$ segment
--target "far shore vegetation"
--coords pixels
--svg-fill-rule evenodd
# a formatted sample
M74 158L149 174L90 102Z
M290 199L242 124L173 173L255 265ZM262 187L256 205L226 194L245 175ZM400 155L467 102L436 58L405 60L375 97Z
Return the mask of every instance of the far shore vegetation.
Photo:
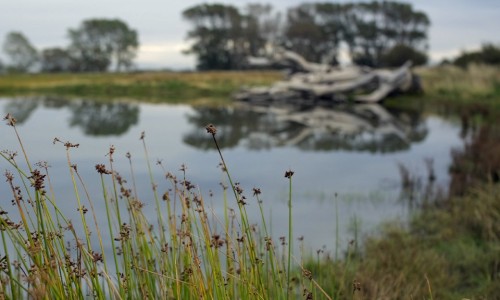
M58 96L70 98L83 97L98 100L136 100L163 103L212 103L227 104L231 103L231 95L243 86L268 86L275 82L284 78L285 74L280 71L251 70L245 71L164 72L100 73L68 73L46 74L15 74L0 76L0 96L6 97L13 96L30 96L43 95ZM500 101L493 101L500 96L500 71L499 67L480 64L472 64L464 68L448 64L431 67L418 67L413 70L420 78L424 92L422 96L430 103L463 104L484 103L490 105L495 105Z
M98 100L114 100L118 98L127 100L138 100L151 102L174 103L221 101L228 103L230 95L244 85L256 86L261 85L268 85L282 78L283 74L278 71L207 71L205 72L148 72L126 73L86 73L30 74L20 74L0 76L0 96L17 96L42 95L59 96L71 98L79 97L92 98Z

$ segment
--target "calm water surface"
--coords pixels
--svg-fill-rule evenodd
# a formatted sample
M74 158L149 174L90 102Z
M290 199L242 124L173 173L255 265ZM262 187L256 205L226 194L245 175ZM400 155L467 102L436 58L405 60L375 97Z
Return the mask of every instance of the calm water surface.
M171 187L164 179L164 171L154 163L159 160L168 171L180 177L183 163L187 168L187 178L195 184L216 212L222 213L222 190L220 183L225 178L218 167L219 159L211 138L204 129L206 124L213 123L218 129L217 136L233 179L241 183L249 200L248 209L255 222L259 221L258 208L252 195L252 188L257 187L261 189L267 216L272 224L274 238L287 235L287 217L288 181L284 176L285 171L293 169L293 213L295 237L304 236L306 245L313 250L324 246L331 250L335 242L336 224L339 223L339 242L344 245L353 237L354 222L365 233L375 230L377 225L387 220L408 217L409 203L402 199L400 165L404 165L413 175L422 177L424 185L427 174L426 160L432 159L437 180L434 184L446 187L450 162L450 150L461 145L460 130L457 126L436 116L429 116L417 111L391 110L378 105L339 106L335 108L259 107L240 106L231 108L195 107L184 105L144 104L119 102L104 104L87 100L67 101L60 99L16 99L0 98L0 111L4 114L11 112L18 121L17 127L32 164L39 161L48 162L57 200L65 212L77 220L75 194L69 176L65 147L61 143L53 144L54 137L81 145L71 150L70 155L97 206L101 197L100 181L94 167L98 163L108 163L107 154L111 145L115 147L115 166L124 177L130 176L127 152L131 153L140 199L147 204L146 211L154 217L154 202L142 142L138 138L145 132L147 146L160 193ZM2 124L0 128L0 150L21 151L11 127ZM11 197L6 184L0 183L0 207L9 209ZM1 173L11 168L5 161L0 160ZM97 212L104 218L104 203Z

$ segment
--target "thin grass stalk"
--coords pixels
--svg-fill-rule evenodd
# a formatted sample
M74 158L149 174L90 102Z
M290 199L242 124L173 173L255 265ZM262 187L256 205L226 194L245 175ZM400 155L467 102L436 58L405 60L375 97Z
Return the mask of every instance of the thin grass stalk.
M271 272L272 282L268 283L268 290L272 290L272 286L269 285L270 284L273 285L278 282L279 290L283 288L283 284L278 275L280 271L276 269L279 265L276 260L276 257L274 252L274 248L272 242L271 236L267 228L263 206L260 196L261 191L257 188L254 188L254 194L257 200L261 217L262 225L264 229L265 236L263 245L267 254L266 265L266 269L271 268Z
M91 251L91 244L90 235L88 231L89 229L85 216L85 210L81 200L80 193L78 187L75 172L76 174L77 169L76 165L72 165L70 157L69 150L72 147L78 147L78 145L73 145L69 143L66 143L66 153L68 166L70 171L70 175L78 207L78 212L79 212L85 236L87 247L89 248L88 251ZM98 281L97 276L91 276L92 282L95 289L98 294L102 294ZM93 270L96 274L98 273L96 264L88 262L88 260L84 261L89 270ZM78 239L78 236L75 231L74 234L75 238ZM83 249L83 245L78 247Z
M115 236L114 233L112 224L109 203L108 205L109 200L105 186L104 175L105 174L102 169L97 169L100 174L101 184L103 195L103 200L105 204L106 215L107 219L108 227L109 234L111 238L110 242L111 242L113 257L115 268L115 273L118 279L120 274L117 254L115 241L113 237ZM124 298L125 296L121 281L117 279L118 285L118 289L120 293L120 298Z
M290 293L291 285L290 287L291 279L291 258L293 254L293 247L292 224L292 177L294 173L294 172L290 170L286 172L285 173L285 177L288 178L289 184L289 190L288 209L289 207L288 214L288 224L289 228L288 233L288 238L289 242L288 246L287 269L287 299L290 299Z
M5 255L2 259L6 261L7 267L7 273L10 280L14 279L15 278L13 275L12 271L12 267L10 259L9 251L7 247L7 243L5 235L5 230L2 230L8 226L3 218L0 218L0 230L2 238L3 246ZM22 296L16 292L15 285L12 283L10 284L11 294L13 298L14 298ZM5 293L5 290L3 289L3 285L0 286L2 292Z
M336 193L335 195L335 261L338 261L338 252L340 243L339 238L339 224L338 205L338 198Z
M227 176L231 187L233 191L240 213L241 223L242 221L243 230L248 241L245 245L247 245L250 257L251 263L257 265L256 269L252 268L253 278L257 285L258 290L263 291L262 273L260 265L259 265L255 248L255 244L253 238L247 215L244 201L241 198L238 193L235 185L232 179L229 171L216 138L216 129L214 125L210 124L206 126L207 132L212 135L212 137L222 163L222 165Z
M31 173L33 173L32 165L31 164L26 151L23 143L16 126L15 127L16 121L14 117L13 117L9 114L7 114L7 115L4 119L8 121L8 125L12 127L15 133L15 135L18 141L18 143L21 148L25 161L30 172ZM42 216L41 215L40 201L38 193L34 193L36 198L35 203L37 207L38 213L37 218ZM37 222L37 225L42 227L41 230L42 233L45 234L45 231L43 227L43 221L41 222ZM40 264L40 260L39 262L37 258L37 263ZM44 240L47 239L45 235ZM38 231L40 232L40 227ZM33 243L32 246L34 246Z
M164 226L163 217L161 213L161 207L158 194L157 191L157 186L155 182L150 161L148 151L145 140L145 132L142 132L141 135L140 140L142 140L143 148L149 175L153 191L157 213L158 220L158 224L160 239L161 243L166 243L166 240L164 232Z
M114 199L114 211L120 231L121 235L121 229L124 223L123 223L120 210L118 190L116 177L116 173L114 169L113 161L113 156L115 149L111 144L108 154L109 158L110 170L105 170L104 166L101 165L105 172L105 174L111 175L111 182ZM118 281L122 283L122 279L124 278L124 284L122 284L120 289L125 293L125 297L130 298L130 283L128 282L130 279L130 270L129 266L124 268L125 276L118 271L117 273ZM123 253L121 257L124 265L127 266L128 262L125 249L123 247L123 242L121 243Z
M98 224L96 213L96 211L92 200L88 192L88 190L84 182L77 169L75 167L75 170L74 170L79 182L83 189L85 195L90 206L91 212L93 218L95 229L97 233L98 240L102 258L101 260L103 264L105 273L109 273L108 268L106 256L103 243L103 240L100 228ZM95 262L94 267L95 272L97 272L97 266ZM90 243L89 245L89 250L90 248Z

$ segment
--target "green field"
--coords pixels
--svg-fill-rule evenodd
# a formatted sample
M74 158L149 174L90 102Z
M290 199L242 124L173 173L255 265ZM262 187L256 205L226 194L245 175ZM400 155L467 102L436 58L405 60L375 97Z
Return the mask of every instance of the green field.
M183 103L223 101L227 101L228 97L242 86L268 85L282 77L281 72L250 71L246 72L157 72L135 73L97 73L75 74L23 74L4 76L0 76L0 95L6 96L35 95L55 95L69 97L84 97L102 100L119 98L124 99L142 100L150 102Z
M278 71L215 71L213 72L164 72L110 73L54 74L21 74L0 76L0 96L33 95L56 95L70 97L84 97L98 99L130 99L147 101L172 103L228 101L231 94L243 86L250 86L269 85L283 78L283 73ZM421 78L425 98L433 101L446 102L485 102L492 105L491 100L500 97L500 72L498 68L486 66L471 66L467 70L452 66L442 66L438 67L421 67L414 70Z

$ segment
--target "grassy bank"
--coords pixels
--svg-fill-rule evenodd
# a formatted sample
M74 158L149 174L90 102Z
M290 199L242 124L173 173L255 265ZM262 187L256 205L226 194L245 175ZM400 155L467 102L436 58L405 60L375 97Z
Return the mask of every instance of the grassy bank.
M482 65L471 65L466 69L461 68L451 65L446 65L442 66L429 68L418 68L414 71L421 76L422 80L425 97L431 100L466 103L471 102L483 102L489 104L494 104L490 102L500 99L500 68L492 66Z
M23 74L4 76L0 76L0 95L6 96L25 95L45 95L107 99L124 98L154 102L184 103L196 100L208 100L215 101L220 98L226 101L232 93L245 85L267 85L281 78L282 74L278 72L252 71L243 72L158 72L136 73L117 73L61 74Z
M476 104L470 101L447 108L459 113L460 133L465 144L452 150L450 154L452 159L449 168L450 181L447 187L437 187L433 185L433 174L430 170L427 178L408 177L407 191L416 197L409 198L415 210L410 222L393 222L380 229L374 229L373 234L362 240L362 248L351 247L342 261L333 261L327 256L310 261L306 266L315 275L318 282L330 293L336 293L343 299L350 299L349 294L339 295L339 288L351 286L359 299L500 299L500 130L499 115L491 107L497 107L499 98L492 98L492 105ZM419 188L417 182L423 183Z
M389 223L377 234L367 238L359 252L345 254L348 259L341 261L334 261L326 257L316 260L312 260L304 266L311 270L319 284L325 287L327 293L337 295L339 299L351 299L349 293L342 293L342 288L350 287L358 299L500 299L500 217L500 185L490 185L486 184L472 189L465 196L449 199L447 203L440 206L429 206L414 216L410 224L398 223Z
M24 74L0 76L0 96L31 95L47 95L71 97L82 97L103 99L126 98L156 102L185 103L196 99L204 101L228 101L231 94L243 86L269 85L283 78L283 73L276 71L224 71L222 72L167 72L80 74ZM472 65L467 69L450 66L416 68L415 72L421 77L426 99L433 102L446 103L459 103L482 102L487 103L500 97L500 70L496 67Z

